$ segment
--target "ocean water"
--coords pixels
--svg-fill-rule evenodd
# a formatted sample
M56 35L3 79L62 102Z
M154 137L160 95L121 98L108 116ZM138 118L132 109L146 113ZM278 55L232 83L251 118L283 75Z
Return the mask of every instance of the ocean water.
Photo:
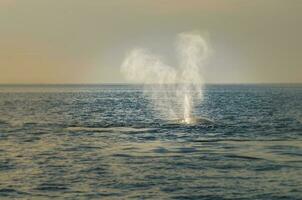
M204 100L194 110L195 116L202 116L213 120L214 124L202 124L188 125L171 123L161 118L159 113L150 108L149 100L143 94L142 87L133 85L93 85L89 86L77 85L55 86L17 86L1 85L0 90L0 199L231 199L273 199L302 199L302 85L207 85L204 90Z

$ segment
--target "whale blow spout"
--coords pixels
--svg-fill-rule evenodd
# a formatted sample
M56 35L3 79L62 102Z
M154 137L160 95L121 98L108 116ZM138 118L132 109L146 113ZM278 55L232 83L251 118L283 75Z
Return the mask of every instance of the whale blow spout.
M192 104L190 98L190 96L186 94L184 97L184 123L190 124L192 120L191 119L191 110Z
M162 60L160 56L154 54L148 50L143 48L136 48L130 51L127 55L121 66L121 72L125 74L126 79L132 82L142 84L144 85L144 94L151 102L152 109L157 115L166 120L180 119L186 124L190 124L194 122L194 107L202 102L203 94L203 87L202 68L204 67L210 52L208 44L205 38L198 34L191 32L187 33L179 33L176 39L176 53L179 63L178 65L174 66L169 65Z

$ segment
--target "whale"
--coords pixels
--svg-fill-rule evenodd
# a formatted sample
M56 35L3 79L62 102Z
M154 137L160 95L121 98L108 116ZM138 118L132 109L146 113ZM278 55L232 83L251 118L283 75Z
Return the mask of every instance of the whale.
M185 119L186 118L175 119L171 121L171 123L176 124L193 125L211 125L215 124L214 120L208 119L210 118L202 117L192 117Z

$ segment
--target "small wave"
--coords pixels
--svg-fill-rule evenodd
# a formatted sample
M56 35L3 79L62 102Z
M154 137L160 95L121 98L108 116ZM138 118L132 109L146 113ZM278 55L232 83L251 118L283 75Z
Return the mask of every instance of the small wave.
M110 127L106 128L102 127L68 127L67 130L71 131L75 131L75 132L79 131L96 132L123 132L121 133L128 132L126 133L133 132L144 132L152 130L154 130L155 129L147 128L142 128L124 127Z
M69 188L62 184L57 184L47 183L43 183L37 187L36 190L45 191L56 191L65 190L69 189Z
M28 195L28 193L24 192L11 188L4 188L0 189L0 198L1 196L4 197L2 196L7 197L13 195L13 196L18 195Z
M225 157L238 159L251 160L262 160L262 158L260 158L249 156L234 155L226 155Z

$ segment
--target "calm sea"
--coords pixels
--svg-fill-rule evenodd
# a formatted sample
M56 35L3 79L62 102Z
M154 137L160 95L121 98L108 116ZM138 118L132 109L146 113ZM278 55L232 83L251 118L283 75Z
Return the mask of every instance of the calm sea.
M116 85L16 86L0 85L0 199L213 199L261 199L265 200L290 199L302 199L302 85L207 85L204 90L204 99L194 110L195 115L206 117L214 121L213 125L198 124L192 125L174 124L160 118L157 112L149 108L149 100L145 97L140 86Z

